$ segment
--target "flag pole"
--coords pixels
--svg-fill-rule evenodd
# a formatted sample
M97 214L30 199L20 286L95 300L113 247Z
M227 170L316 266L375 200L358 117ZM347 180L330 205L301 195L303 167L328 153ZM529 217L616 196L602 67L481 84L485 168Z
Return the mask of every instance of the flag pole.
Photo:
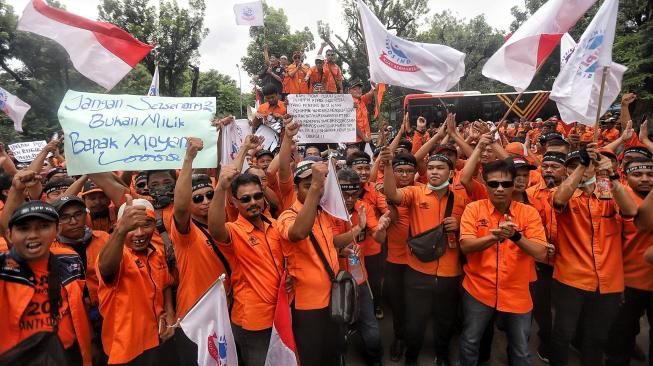
M499 121L497 128L500 128L502 124L506 119L514 107L524 94L525 90L524 90L519 93L517 97L513 100L508 109L503 116ZM546 60L545 58L540 64L537 68L533 76L533 77L540 71L544 64Z
M202 294L195 302L187 311L182 318L178 318L176 323L172 325L168 325L168 327L172 328L176 328L180 327L180 324L185 318L196 306L211 289L219 282L225 283L224 282L226 278L226 274L222 273ZM226 288L225 290L225 295L226 293Z
M602 72L598 104L597 109L595 124L594 130L593 141L595 144L598 140L599 128L600 123L601 111L604 93L605 85L607 77L608 71L608 66L604 66Z

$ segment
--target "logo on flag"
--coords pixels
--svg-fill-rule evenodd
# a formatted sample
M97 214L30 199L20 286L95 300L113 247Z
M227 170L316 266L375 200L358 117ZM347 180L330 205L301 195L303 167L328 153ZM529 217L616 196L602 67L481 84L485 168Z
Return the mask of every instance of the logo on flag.
M8 98L8 94L3 90L5 89L0 88L0 110L4 111L6 113L8 112L5 110L6 104Z
M211 356L218 364L218 366L227 366L227 359L228 355L227 350L227 344L226 337L222 334L217 343L216 342L217 336L215 332L208 337L208 341L207 348L208 346L208 351Z
M251 21L255 19L255 15L254 10L252 7L247 6L242 9L242 17L244 20Z
M416 65L411 65L412 63L411 59L404 53L396 43L393 43L390 37L386 37L385 44L385 49L381 53L380 60L388 66L398 71L403 72L416 72L421 69Z
M592 79L598 67L600 55L601 46L604 40L604 31L597 31L588 39L583 48L579 48L578 50L581 54L582 60L579 65L579 69L577 71L577 75L583 78Z

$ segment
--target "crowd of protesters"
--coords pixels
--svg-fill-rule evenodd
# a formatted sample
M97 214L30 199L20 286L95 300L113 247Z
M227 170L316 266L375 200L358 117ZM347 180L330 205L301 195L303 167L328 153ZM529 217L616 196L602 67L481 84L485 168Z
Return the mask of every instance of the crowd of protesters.
M46 356L73 365L191 365L197 358L197 347L176 324L218 278L224 273L233 331L241 365L265 365L279 285L291 296L292 328L302 365L340 365L346 357L346 343L359 334L367 365L380 365L385 358L414 366L424 345L426 326L431 323L436 365L476 365L489 359L491 352L507 352L511 366L531 365L536 356L552 365L568 365L570 345L579 349L581 365L628 365L635 351L641 316L653 308L653 232L653 146L646 121L634 132L628 107L636 96L624 94L619 115L605 117L599 130L551 118L516 122L457 121L454 113L442 121L428 121L419 115L414 126L408 113L393 136L383 127L373 142L367 108L374 93L362 94L363 82L344 83L332 49L310 69L297 51L290 65L286 56L267 55L268 68L261 76L265 98L251 122L254 131L260 124L278 123L282 130L278 151L262 150L262 138L248 134L232 165L211 169L192 169L193 160L204 145L199 136L189 137L183 164L180 170L123 171L68 176L60 139L51 141L29 166L19 167L9 150L0 149L0 231L0 359L32 360ZM352 93L356 108L357 140L343 146L303 144L295 138L302 126L286 113L285 94L308 93ZM359 304L356 324L344 327L331 320L328 309L332 283L330 273L355 272ZM329 164L337 165L337 178L352 223L333 217L320 208ZM408 242L440 226L447 238L443 252L430 261L418 255ZM384 349L378 320L392 317L393 342ZM507 350L490 349L495 328L507 334ZM533 319L537 324L537 355L528 351ZM234 117L213 120L216 129L225 127ZM35 342L47 347L47 353L32 352ZM373 147L373 157L364 151L366 143Z

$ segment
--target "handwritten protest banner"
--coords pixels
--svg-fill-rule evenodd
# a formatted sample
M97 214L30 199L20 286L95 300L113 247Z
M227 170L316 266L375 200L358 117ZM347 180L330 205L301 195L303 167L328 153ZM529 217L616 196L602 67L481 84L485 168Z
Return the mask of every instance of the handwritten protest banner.
M292 94L288 96L289 103L288 113L292 115L295 121L302 124L297 136L300 143L329 143L352 142L356 141L356 111L353 104L353 97L349 94Z
M46 141L40 140L42 141L21 142L8 145L9 148L18 162L29 162L33 161L46 145Z
M181 169L188 136L202 138L205 148L197 154L193 166L197 168L209 168L217 166L217 131L211 124L215 109L215 98L182 98L124 95L113 95L88 93L69 90L64 97L58 112L59 120L64 132L64 140L68 173L72 175L121 170Z

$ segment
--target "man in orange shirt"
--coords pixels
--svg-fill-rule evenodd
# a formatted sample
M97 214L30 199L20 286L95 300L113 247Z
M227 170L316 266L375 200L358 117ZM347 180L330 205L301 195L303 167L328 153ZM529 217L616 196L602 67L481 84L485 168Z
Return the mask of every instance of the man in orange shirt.
M288 86L288 94L305 94L309 93L308 79L306 80L310 73L310 68L302 63L302 52L295 52L293 55L293 63L288 66L286 70L286 74L289 79Z
M375 88L373 88L368 92L362 95L362 82L358 81L353 81L349 88L349 91L353 98L356 111L356 143L369 143L371 140L371 131L369 123L369 117L367 105L373 101L374 97Z
M116 223L116 217L115 206L111 206L111 201L100 186L91 180L88 180L84 185L83 189L80 195L84 201L85 205L88 210L91 222L90 225L93 230L101 230L110 233L113 229Z
M270 84L263 87L262 92L265 99L265 103L261 104L257 110L256 116L252 122L253 126L252 127L253 131L256 131L258 127L262 123L280 132L283 122L282 117L287 114L286 106L279 98L279 91L276 86Z
M323 66L322 82L327 93L336 93L340 94L344 92L343 83L344 78L341 69L335 62L336 58L336 54L334 50L330 49L326 51L326 61ZM322 57L322 52L328 43L322 42L320 49L318 51L317 57Z
M529 290L529 284L534 264L533 259L545 260L547 253L546 239L541 219L533 207L511 200L515 176L514 164L504 159L486 164L483 168L483 178L488 191L489 199L480 200L467 205L460 221L460 243L462 252L467 255L467 263L464 267L465 277L463 281L463 313L464 319L460 345L460 366L477 365L479 357L479 346L486 327L495 314L503 318L507 333L509 358L512 365L531 365L528 343L530 333L532 302Z
M605 126L604 130L600 131L600 146L604 146L616 140L620 137L620 132L615 126L615 118L610 118L605 121L604 127Z
M640 332L639 321L646 312L649 323L649 338L653 340L653 267L645 261L644 254L653 241L653 232L638 229L632 220L628 219L623 221L623 237L624 281L625 285L624 300L620 307L619 314L612 326L609 335L610 340L606 346L607 366L626 365L630 363L631 355L636 343L636 335ZM628 185L628 193L639 207L653 187L653 160L649 158L637 158L624 167ZM648 355L653 355L653 343L650 343Z
M555 211L557 227L557 242L552 289L553 304L556 311L553 328L550 360L552 365L567 365L569 344L578 328L582 341L581 348L581 361L583 365L601 365L603 360L603 349L608 339L608 331L618 312L620 293L624 290L621 227L621 219L635 216L637 207L619 180L619 175L613 171L610 159L604 157L599 160L596 143L591 143L587 147L569 154L566 163L568 176L553 194L552 205ZM610 192L613 198L600 199L596 190L597 173L610 178Z
M454 173L453 163L446 155L436 154L429 158L427 166L427 185L407 186L399 190L393 175L389 149L385 148L381 154L381 160L385 162L384 189L388 199L394 204L408 209L410 235L417 236L442 224L447 233L447 247L445 253L438 259L424 263L411 253L406 254L408 266L404 275L406 318L406 365L416 365L423 339L425 327L431 315L435 317L433 321L436 353L438 365L450 365L449 345L454 332L459 305L460 281L462 270L460 266L460 253L455 235L459 228L459 219L464 210L465 200L463 196L455 193L449 185ZM450 216L445 217L448 205L451 205Z
M332 217L317 207L323 194L327 171L326 164L309 161L301 161L295 170L294 178L297 194L297 199L290 208L282 213L277 220L277 227L279 231L284 254L287 258L287 266L289 273L294 279L294 301L292 305L292 325L301 364L307 365L332 365L338 363L342 335L339 330L339 326L330 319L328 308L331 290L331 281L326 268L316 251L315 245L321 250L333 273L339 272L338 254L334 242Z
M3 364L12 365L24 364L47 353L56 360L58 354L68 358L59 364L91 365L91 334L83 299L84 287L83 273L79 256L66 250L51 247L57 236L59 216L53 206L40 201L30 201L25 203L24 193L26 185L33 184L42 177L34 172L23 169L15 175L7 200L9 211L3 211L3 222L7 222L9 230L9 239L13 245L11 250L0 254L0 325L0 353ZM24 348L19 359L7 359L5 353L29 338L36 342L40 336L39 332L50 333L45 337L58 337L56 349L52 347L54 342L50 342L48 349ZM48 342L47 338L42 338L41 344Z
M192 174L192 165L197 153L204 147L201 138L189 137L182 167L174 190L173 219L169 234L174 247L177 268L179 275L179 282L176 294L176 310L178 318L182 318L207 290L223 273L230 277L230 267L224 254L217 246L208 232L208 216L209 206L212 201L214 190L209 176L204 174ZM175 337L175 343L180 362L197 359L197 345L186 337L182 329L178 328ZM225 281L225 288L229 293L229 281Z
M264 217L264 196L262 183L257 176L250 174L240 174L233 166L223 166L221 170L215 198L211 203L209 218L210 232L222 248L228 248L228 258L233 265L232 284L234 295L233 307L231 311L232 327L235 339L239 347L239 359L247 365L264 366L270 339L272 323L274 316L278 289L281 284L284 261L280 240L275 221ZM238 220L226 223L225 206L226 192L231 190L231 200L239 211Z
M133 200L127 195L126 202L120 208L118 214L118 223L108 242L101 250L96 265L96 270L99 280L98 292L100 305L100 311L104 319L102 334L102 341L109 358L109 364L157 365L162 361L160 344L174 336L174 328L167 327L176 323L171 287L173 280L169 273L163 254L150 243L155 227L155 214L153 205L144 199Z

